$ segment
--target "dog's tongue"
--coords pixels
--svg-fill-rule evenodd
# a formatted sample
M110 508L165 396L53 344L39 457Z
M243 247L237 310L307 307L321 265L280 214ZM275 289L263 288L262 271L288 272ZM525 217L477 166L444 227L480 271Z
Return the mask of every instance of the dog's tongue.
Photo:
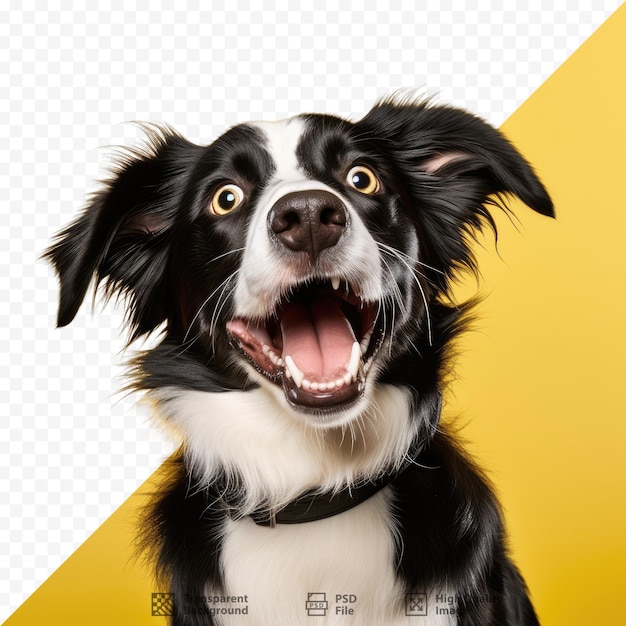
M316 300L308 307L298 303L288 303L281 312L280 319L282 334L282 354L285 359L288 355L305 377L314 380L322 380L326 378L332 378L345 372L346 366L350 358L352 346L356 340L353 331L338 302L331 298L321 298Z

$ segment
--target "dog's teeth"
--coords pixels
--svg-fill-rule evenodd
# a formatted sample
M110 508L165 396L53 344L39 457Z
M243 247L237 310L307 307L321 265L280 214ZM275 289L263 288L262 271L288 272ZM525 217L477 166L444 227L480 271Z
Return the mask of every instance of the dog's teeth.
M304 375L295 364L291 356L287 355L284 360L285 360L286 368L290 374L298 388L302 388L302 382L304 378Z
M311 382L307 379L303 379L302 382L302 388L307 391L311 390Z
M319 391L326 391L328 387L327 383L323 382L320 382L318 386Z
M262 347L262 352L267 356L269 356L270 350L269 346L265 344L263 344Z
M351 355L346 369L351 375L355 379L357 378L361 357L361 347L359 343L355 341L352 346Z
M316 382L311 382L310 385L310 389L313 391L318 391L319 389L319 384Z
M340 286L340 282L341 282L339 277L332 277L331 280L331 284L334 290L336 291L338 290Z
M277 366L282 367L286 366L284 360L280 357L278 357L277 360Z
M346 372L342 379L345 385L349 385L352 381L352 374L351 376L350 372Z

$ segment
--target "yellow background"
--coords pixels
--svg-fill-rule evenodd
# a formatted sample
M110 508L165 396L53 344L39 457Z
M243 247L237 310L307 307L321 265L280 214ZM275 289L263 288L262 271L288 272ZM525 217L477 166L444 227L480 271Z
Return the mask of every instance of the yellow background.
M610 18L501 128L537 168L556 204L557 221L548 220L517 204L515 210L520 222L517 229L504 218L500 219L499 259L488 242L480 251L481 287L489 296L481 308L480 329L465 338L450 410L470 423L463 431L473 451L496 484L505 509L514 555L529 585L543 624L560 626L626 624L622 602L626 580L626 407L625 396L626 306L626 4Z
M482 275L480 289L489 296L480 308L481 319L475 331L464 337L455 382L451 389L445 414L458 417L470 449L492 477L504 505L514 556L527 580L543 624L563 626L624 623L622 601L626 564L626 414L624 396L625 320L626 188L626 6L622 6L504 125L503 130L533 164L555 200L558 220L548 220L517 204L518 226L500 217L499 257L488 236L479 252ZM166 619L150 615L151 593L156 590L142 564L132 562L133 522L150 486L145 484L5 623L9 626L61 625L66 626L164 626Z

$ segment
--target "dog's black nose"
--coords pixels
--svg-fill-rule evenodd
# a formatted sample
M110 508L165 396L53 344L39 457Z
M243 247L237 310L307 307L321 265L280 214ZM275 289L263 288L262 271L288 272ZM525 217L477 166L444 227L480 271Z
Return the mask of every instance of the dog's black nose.
M268 216L268 227L282 245L293 251L304 251L309 255L311 262L315 262L321 251L337 244L348 222L347 210L343 202L338 197L331 193L323 190L306 191L289 193L280 198L272 207Z

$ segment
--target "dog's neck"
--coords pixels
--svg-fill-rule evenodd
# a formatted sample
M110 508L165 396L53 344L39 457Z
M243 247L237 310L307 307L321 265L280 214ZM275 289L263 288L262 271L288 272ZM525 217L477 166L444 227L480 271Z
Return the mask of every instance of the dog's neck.
M255 523L261 526L273 527L283 524L299 524L317 521L341 514L363 503L390 484L408 468L415 461L410 455L400 470L392 472L386 472L377 479L354 486L345 486L342 490L321 493L316 490L312 490L298 497L279 510L260 510L255 512L250 515Z
M187 462L200 487L224 482L223 488L228 500L233 493L238 495L238 515L248 515L258 511L279 511L312 489L319 493L332 494L380 480L382 476L398 472L408 457L418 432L419 419L411 415L409 393L403 389L385 385L378 385L369 404L370 408L358 420L341 428L319 429L279 409L274 398L263 389L216 393L169 388L152 391L147 396L155 402L157 412L179 432Z

